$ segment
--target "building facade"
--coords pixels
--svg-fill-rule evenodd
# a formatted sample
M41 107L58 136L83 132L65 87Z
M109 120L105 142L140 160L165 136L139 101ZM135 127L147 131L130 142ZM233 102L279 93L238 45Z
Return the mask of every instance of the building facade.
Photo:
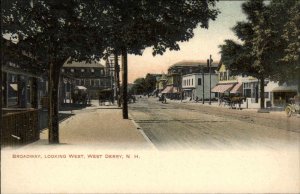
M231 73L221 61L217 70L219 80L217 85L213 89L212 87L212 92L215 92L218 97L227 96L243 96L247 98L243 105L246 108L260 108L260 100L261 96L260 91L260 84L258 79L250 76L232 76ZM274 82L266 79L264 85L265 107L284 107L288 103L290 98L294 97L297 93L297 88L296 84L287 85L287 83L279 84L278 82Z
M80 62L73 62L71 63L65 62L61 70L61 90L63 95L62 97L64 100L71 99L72 91L76 86L82 86L86 88L88 95L90 99L98 99L99 91L106 89L113 89L114 82L114 78L110 68L104 66L98 62L94 61L90 63Z
M182 61L174 64L168 68L167 81L164 90L161 92L164 93L172 98L183 98L184 94L183 85L183 76L193 74L212 71L210 72L215 73L216 68L217 70L218 63L212 63L211 67L209 67L206 61ZM188 90L186 87L186 95L189 95Z
M211 97L212 99L216 97L215 93L211 93L211 88L213 88L218 82L218 76L215 72L210 75L209 73L199 74L201 73L195 73L193 74L184 75L182 79L182 87L185 100L186 98L190 98L192 100L197 100L195 99L202 100L204 96L205 101Z

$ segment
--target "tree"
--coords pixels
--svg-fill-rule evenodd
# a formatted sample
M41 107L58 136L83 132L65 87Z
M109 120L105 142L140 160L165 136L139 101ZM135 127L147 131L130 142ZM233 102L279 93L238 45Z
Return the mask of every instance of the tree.
M135 94L144 94L145 92L145 79L143 78L137 78L134 82L132 87L130 93Z
M222 60L227 68L231 70L234 75L242 74L255 77L259 80L260 86L260 108L265 108L265 102L264 91L265 79L269 77L274 74L272 51L276 43L272 37L274 35L270 29L272 24L269 18L270 10L268 6L264 4L264 0L253 0L243 3L242 6L243 11L247 16L247 22L238 22L233 29L236 35L241 41L241 43L238 43L231 40L225 40L225 44L220 46L221 50Z
M130 92L134 94L146 94L152 93L156 86L156 79L154 75L148 73L145 78L137 78L134 82L134 83L133 87L132 87Z
M153 46L153 54L163 54L167 49L174 50L179 50L178 41L187 41L194 36L193 31L200 23L200 27L207 28L209 19L215 20L219 10L214 9L215 4L215 0L200 1L198 0L180 0L160 1L144 0L140 1L132 0L109 1L87 0L35 0L31 4L26 1L22 1L14 0L7 3L8 4L3 11L2 16L3 29L2 34L7 33L11 33L19 39L19 46L33 54L48 65L49 81L49 143L59 143L58 130L58 88L60 69L66 60L70 58L69 62L76 61L90 61L113 53L122 54L123 74L123 118L128 119L127 96L127 53L134 54L141 54L143 50L147 47Z
M282 80L286 80L287 76L284 72L294 71L294 67L285 65L282 59L287 48L282 36L284 31L283 29L287 30L289 32L293 32L286 28L281 28L288 20L285 14L291 8L293 3L289 3L289 6L285 7L283 1L279 0L274 0L269 4L265 4L263 0L246 1L242 6L243 11L247 16L247 22L238 22L233 29L236 35L241 40L241 44L230 40L225 40L225 44L220 46L221 49L222 59L225 65L235 74L241 74L256 77L260 83L260 103L261 108L264 108L264 83L266 78L277 81Z
M78 61L98 59L103 56L104 51L106 47L103 43L103 36L99 36L99 32L103 34L100 27L106 26L105 19L99 26L90 23L87 15L91 12L91 7L83 1L71 0L66 0L62 1L56 0L36 0L31 4L27 1L13 1L7 2L7 6L3 9L2 22L2 35L9 33L19 40L18 46L22 50L28 53L32 53L38 60L43 61L47 66L49 81L48 87L49 101L49 120L48 124L49 132L49 143L58 143L59 139L58 132L59 128L58 121L58 89L60 70L66 60L70 58L69 63L74 60ZM82 13L87 13L86 15Z
M152 74L150 74L148 73L145 78L145 92L149 94L150 93L154 91L156 87L156 77Z
M270 4L271 11L270 18L273 24L271 29L276 32L276 37L274 38L278 43L274 50L275 51L274 56L276 60L277 70L275 77L275 79L281 82L288 82L298 85L298 95L300 95L300 39L300 1L293 1L273 0Z
M132 54L142 54L142 51L147 47L153 47L153 55L162 54L168 49L173 50L180 50L178 43L179 41L187 41L194 36L193 31L199 24L203 28L208 28L208 22L210 19L214 20L219 12L214 8L215 4L215 0L202 1L194 0L172 0L168 1L158 0L159 1L147 0L138 1L132 0L122 0L118 1L108 1L106 13L111 16L109 19L109 24L106 29L109 35L107 38L110 46L111 52L115 52L122 54L123 84L123 118L128 119L127 98L127 53Z

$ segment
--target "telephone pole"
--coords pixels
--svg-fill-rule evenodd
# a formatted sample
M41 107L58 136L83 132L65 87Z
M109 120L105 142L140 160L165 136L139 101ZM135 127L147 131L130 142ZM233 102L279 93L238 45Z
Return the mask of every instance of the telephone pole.
M210 55L209 64L209 78L210 82L209 83L209 103L211 106L211 67L213 59L212 61L212 55Z

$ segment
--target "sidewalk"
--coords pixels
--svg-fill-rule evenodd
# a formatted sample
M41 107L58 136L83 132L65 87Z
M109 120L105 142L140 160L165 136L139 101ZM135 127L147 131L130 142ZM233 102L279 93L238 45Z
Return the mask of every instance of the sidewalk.
M122 111L123 110L114 105L104 106L99 106L97 101L93 101L91 106L81 110L65 111L74 114L74 115L61 122L59 126L59 140L61 145L91 146L95 146L107 149L151 149L152 145L146 140L138 129L133 120L129 119L122 119ZM28 147L35 146L48 145L48 130L44 130L40 136L40 140L27 146Z
M170 100L170 99L166 102L181 103L194 105L201 106L208 106L220 108L224 109L233 109L227 106L220 105L222 106L220 106L218 102L214 101L211 102L211 106L208 101L205 101L204 105L203 103L202 105L202 101L196 102L192 100L193 101L183 100ZM283 108L266 108L266 109L270 114L279 115L283 117L286 117L286 114L284 110L281 109ZM246 105L244 104L242 104L240 109L233 108L234 111L235 110L246 112L258 112L259 109L257 108L246 108ZM297 115L295 115L295 117L300 117Z

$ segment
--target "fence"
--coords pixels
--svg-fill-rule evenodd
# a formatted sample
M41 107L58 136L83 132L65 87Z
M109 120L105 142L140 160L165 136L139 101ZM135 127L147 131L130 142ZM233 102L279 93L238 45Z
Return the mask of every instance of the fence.
M39 140L38 114L38 110L36 109L4 109L3 112L3 121L1 141L2 141L2 145L8 146L21 145L27 144L35 141Z

